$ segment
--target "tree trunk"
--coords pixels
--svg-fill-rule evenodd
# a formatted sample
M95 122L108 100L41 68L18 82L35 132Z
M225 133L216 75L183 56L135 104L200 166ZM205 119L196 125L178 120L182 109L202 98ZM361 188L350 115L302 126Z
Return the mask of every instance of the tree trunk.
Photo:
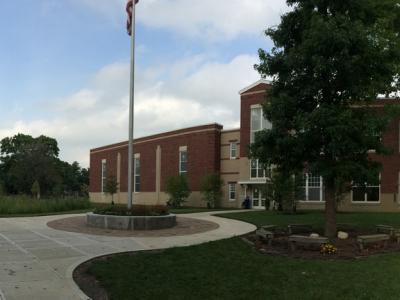
M326 184L325 203L325 236L329 238L333 238L335 237L337 232L336 215L336 204L335 189L333 184L328 184L327 186Z

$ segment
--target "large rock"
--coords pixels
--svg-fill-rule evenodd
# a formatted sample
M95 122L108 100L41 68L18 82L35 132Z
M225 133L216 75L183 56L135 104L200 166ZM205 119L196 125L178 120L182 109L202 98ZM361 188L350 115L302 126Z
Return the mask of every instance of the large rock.
M338 238L343 240L348 239L349 235L348 233L341 231L339 231L338 234Z

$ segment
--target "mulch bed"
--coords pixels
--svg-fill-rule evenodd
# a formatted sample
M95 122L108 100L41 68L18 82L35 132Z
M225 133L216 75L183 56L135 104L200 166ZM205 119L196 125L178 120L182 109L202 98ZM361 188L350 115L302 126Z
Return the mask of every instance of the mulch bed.
M276 237L272 241L272 245L270 246L253 233L247 235L243 238L257 249L260 253L268 255L274 255L304 259L336 260L344 260L361 259L373 255L397 252L400 252L400 245L395 241L389 241L386 248L383 247L383 243L370 244L362 251L360 251L356 239L358 235L376 234L371 232L359 231L349 232L349 238L345 240L341 240L337 238L331 240L330 244L333 244L337 249L336 254L321 254L319 246L312 248L298 245L296 250L292 252L288 246L288 236L283 234L274 236Z
M122 230L114 230L88 227L86 224L86 216L79 216L77 217L72 217L54 220L47 223L47 226L54 229L63 231L88 234L93 235L97 235L119 237L159 237L180 236L206 232L220 228L218 224L213 222L202 220L189 218L177 217L177 225L172 228L157 230L136 230L132 231Z

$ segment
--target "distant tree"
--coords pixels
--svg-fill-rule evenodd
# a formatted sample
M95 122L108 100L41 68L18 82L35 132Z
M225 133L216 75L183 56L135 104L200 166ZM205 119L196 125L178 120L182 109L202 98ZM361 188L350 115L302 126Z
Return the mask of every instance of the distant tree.
M370 106L379 95L388 95L400 89L400 8L398 0L339 1L335 0L288 0L287 2L293 9L282 17L280 25L267 30L266 34L274 43L273 49L269 52L259 49L260 64L255 67L263 77L273 78L272 88L268 91L268 101L264 106L264 114L272 124L272 129L263 131L256 135L255 142L251 149L252 155L265 164L274 164L284 174L296 173L304 170L322 176L325 188L325 236L332 237L336 235L336 203L339 196L338 191L344 190L341 185L354 181L359 184L372 181L381 168L380 163L370 159L367 151L374 149L378 155L389 153L378 137L385 131L389 121L387 115Z
M169 199L168 204L174 208L178 208L182 206L182 205L190 195L190 192L187 180L187 177L184 175L179 175L177 176L173 176L168 178L166 184L166 192L169 196Z
M36 179L32 185L31 190L32 195L38 199L40 199L41 195L40 197L40 185L38 181Z
M0 157L3 180L6 188L9 193L16 193L30 194L33 183L37 180L41 188L41 193L44 194L51 192L53 186L57 183L61 181L60 175L57 171L57 166L59 150L56 140L45 136L41 136L34 138L28 135L19 134L9 138L5 138L0 141Z
M114 205L114 201L113 197L115 193L116 194L118 190L118 185L119 185L115 177L113 176L108 176L106 179L104 188L104 192L107 194L111 195L112 199L112 200L111 204Z
M203 177L201 184L201 192L203 195L204 200L207 202L207 207L210 208L214 208L218 206L219 206L222 196L222 188L223 182L220 177L221 176L217 173L211 173L213 174L208 174Z

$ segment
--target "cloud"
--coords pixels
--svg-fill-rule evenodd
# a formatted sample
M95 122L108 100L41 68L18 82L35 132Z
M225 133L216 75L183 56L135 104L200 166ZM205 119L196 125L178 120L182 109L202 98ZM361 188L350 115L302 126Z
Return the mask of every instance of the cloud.
M251 66L258 60L256 56L240 55L225 64L208 60L202 56L188 57L166 65L162 73L154 71L151 67L137 71L135 106L135 136L139 137L175 129L216 122L223 124L227 128L239 127L240 98L237 91L260 78ZM53 117L28 121L17 120L10 126L0 129L0 138L21 132L35 136L42 134L57 138L61 149L61 158L70 162L77 160L84 166L88 166L90 149L96 147L125 140L128 136L128 110L129 64L116 63L103 67L94 75L87 85L74 93L63 98L47 101L47 109Z
M281 15L289 10L285 0L181 0L141 0L137 7L137 21L146 27L160 29L165 29L190 38L211 41L231 40L243 35L262 35L263 31L268 27L277 25ZM98 13L102 16L114 22L117 20L125 20L125 0L70 0L77 4L92 10Z
M243 34L247 35L262 34L262 31L268 27L278 24L280 15L289 10L285 0L217 0L148 0L140 3L137 16L139 22L151 28L160 28L172 30L178 33L195 38L200 37L215 41L229 39L233 39Z

